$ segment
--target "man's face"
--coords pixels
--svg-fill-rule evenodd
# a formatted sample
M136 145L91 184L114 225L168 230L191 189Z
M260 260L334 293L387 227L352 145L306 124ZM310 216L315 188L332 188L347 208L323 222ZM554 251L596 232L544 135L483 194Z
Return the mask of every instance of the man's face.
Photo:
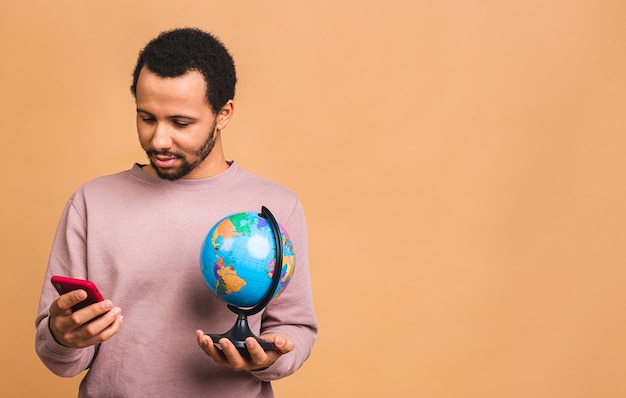
M153 170L162 178L172 180L183 178L206 178L223 171L225 162L222 151L219 130L224 124L218 121L206 99L206 83L202 75L196 71L190 71L180 77L170 78L163 78L144 68L139 75L136 93L137 117L137 129L140 143L149 158Z

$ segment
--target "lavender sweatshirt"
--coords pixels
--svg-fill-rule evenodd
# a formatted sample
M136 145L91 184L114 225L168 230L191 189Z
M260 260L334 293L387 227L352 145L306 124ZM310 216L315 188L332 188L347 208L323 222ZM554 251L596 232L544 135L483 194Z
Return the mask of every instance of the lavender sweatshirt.
M43 363L57 375L72 377L89 368L80 386L79 397L273 397L270 381L290 375L300 367L310 354L317 332L317 323L313 308L309 272L306 224L301 204L293 192L241 169L234 161L228 171L209 179L167 181L145 172L136 163L130 170L93 180L82 186L72 195L63 212L52 247L36 320L36 350ZM295 272L287 289L262 312L249 318L251 329L258 334L268 332L284 334L295 342L295 349L264 370L255 372L235 372L216 364L196 344L195 329L202 329L209 333L224 333L233 326L236 316L210 292L201 275L199 261L200 248L209 229L224 216L243 211L259 211L265 205L289 233L296 252ZM56 274L83 277L94 281L103 295L123 310L124 324L117 334L97 348L74 349L63 347L54 341L48 327L48 308L57 295L49 279Z

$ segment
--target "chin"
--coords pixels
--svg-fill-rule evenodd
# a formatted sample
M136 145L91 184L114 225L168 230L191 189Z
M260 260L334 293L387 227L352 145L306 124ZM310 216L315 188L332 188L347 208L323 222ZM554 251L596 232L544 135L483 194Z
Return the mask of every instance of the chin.
M158 177L168 180L172 181L177 180L183 177L187 173L182 173L181 170L177 170L179 169L165 171L156 167L153 164L153 169L154 169Z

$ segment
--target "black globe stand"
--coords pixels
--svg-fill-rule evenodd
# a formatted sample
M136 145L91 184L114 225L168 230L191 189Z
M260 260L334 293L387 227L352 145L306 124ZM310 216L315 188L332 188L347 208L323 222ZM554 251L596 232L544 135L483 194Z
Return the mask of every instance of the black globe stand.
M227 307L238 316L234 325L228 332L221 334L209 334L214 344L219 347L219 340L223 338L230 340L242 356L248 358L250 355L245 344L245 340L249 337L253 337L264 350L272 350L276 347L273 342L268 342L259 338L250 330L247 317L256 314L266 307L273 297L276 289L280 281L283 259L283 252L281 235L279 225L271 212L263 205L262 210L259 216L266 218L269 222L273 233L276 250L276 257L274 270L270 286L263 299L252 308L246 309L228 304Z

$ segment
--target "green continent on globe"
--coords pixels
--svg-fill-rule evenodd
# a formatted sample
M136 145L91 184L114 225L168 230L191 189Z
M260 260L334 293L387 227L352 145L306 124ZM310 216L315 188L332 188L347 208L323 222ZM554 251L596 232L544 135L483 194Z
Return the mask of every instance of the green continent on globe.
M237 271L230 265L229 266L225 266L222 259L219 259L218 263L215 266L215 271L218 277L215 291L219 294L226 295L238 292L248 283L237 275Z

